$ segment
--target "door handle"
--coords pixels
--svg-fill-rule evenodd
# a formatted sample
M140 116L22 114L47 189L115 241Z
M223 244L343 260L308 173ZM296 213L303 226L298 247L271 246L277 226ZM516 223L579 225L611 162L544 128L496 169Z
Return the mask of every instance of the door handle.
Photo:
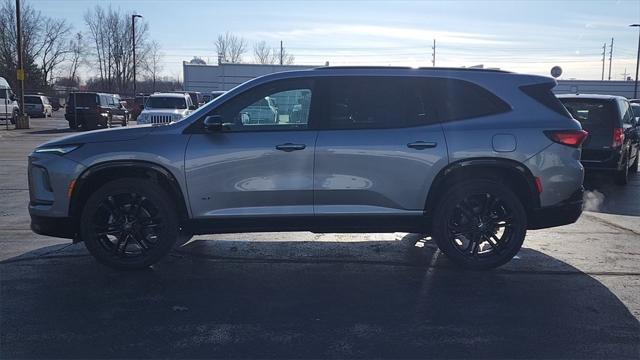
M298 150L302 150L306 148L306 144L302 144L284 143L286 144L281 144L276 146L275 148L282 151L289 152Z
M417 142L412 142L407 144L407 147L416 149L420 150L428 148L433 148L437 146L437 144L436 142L432 142L416 141Z

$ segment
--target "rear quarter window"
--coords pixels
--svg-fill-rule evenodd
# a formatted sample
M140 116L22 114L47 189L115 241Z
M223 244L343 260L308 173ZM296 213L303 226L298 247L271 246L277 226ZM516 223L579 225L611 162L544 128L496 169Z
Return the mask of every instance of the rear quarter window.
M440 121L444 122L474 118L508 112L512 109L507 103L486 89L476 84L464 80L441 78L429 78L424 81L423 88L425 103L431 104L436 109L437 117Z

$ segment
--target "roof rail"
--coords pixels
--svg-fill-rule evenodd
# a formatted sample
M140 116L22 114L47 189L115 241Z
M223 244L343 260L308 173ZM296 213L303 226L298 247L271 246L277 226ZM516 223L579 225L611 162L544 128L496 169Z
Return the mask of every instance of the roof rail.
M397 70L418 70L447 71L445 70L454 71L468 71L489 72L508 73L512 72L498 69L476 68L450 67L420 67L416 68L404 66L324 66L322 67L313 68L313 70L328 70L339 69L356 70L361 69L365 70L370 69L378 69L382 70L386 69Z

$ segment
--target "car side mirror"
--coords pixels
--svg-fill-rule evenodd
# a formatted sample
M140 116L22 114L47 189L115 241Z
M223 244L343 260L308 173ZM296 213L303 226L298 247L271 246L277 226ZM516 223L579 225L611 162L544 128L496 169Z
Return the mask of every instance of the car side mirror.
M636 127L640 126L640 117L635 117L632 122L633 126Z
M189 110L195 110L198 108L194 105L190 105L189 108Z
M228 124L223 123L222 117L219 115L212 115L210 116L206 116L204 120L204 127L205 131L210 132L221 132Z
M11 93L13 94L10 94L10 100L12 101L16 101L16 98L15 94Z

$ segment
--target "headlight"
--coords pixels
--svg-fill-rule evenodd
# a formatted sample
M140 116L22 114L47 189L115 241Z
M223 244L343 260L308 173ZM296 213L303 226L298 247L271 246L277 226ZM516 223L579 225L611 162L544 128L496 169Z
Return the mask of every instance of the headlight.
M184 115L180 114L173 114L172 116L172 120L174 121L178 121L184 118Z
M148 118L147 114L141 114L137 117L136 121L140 124L143 124L148 122Z
M82 145L61 145L63 146L49 147L39 148L35 149L34 153L46 153L60 155L64 155L69 153L75 150L81 146Z

